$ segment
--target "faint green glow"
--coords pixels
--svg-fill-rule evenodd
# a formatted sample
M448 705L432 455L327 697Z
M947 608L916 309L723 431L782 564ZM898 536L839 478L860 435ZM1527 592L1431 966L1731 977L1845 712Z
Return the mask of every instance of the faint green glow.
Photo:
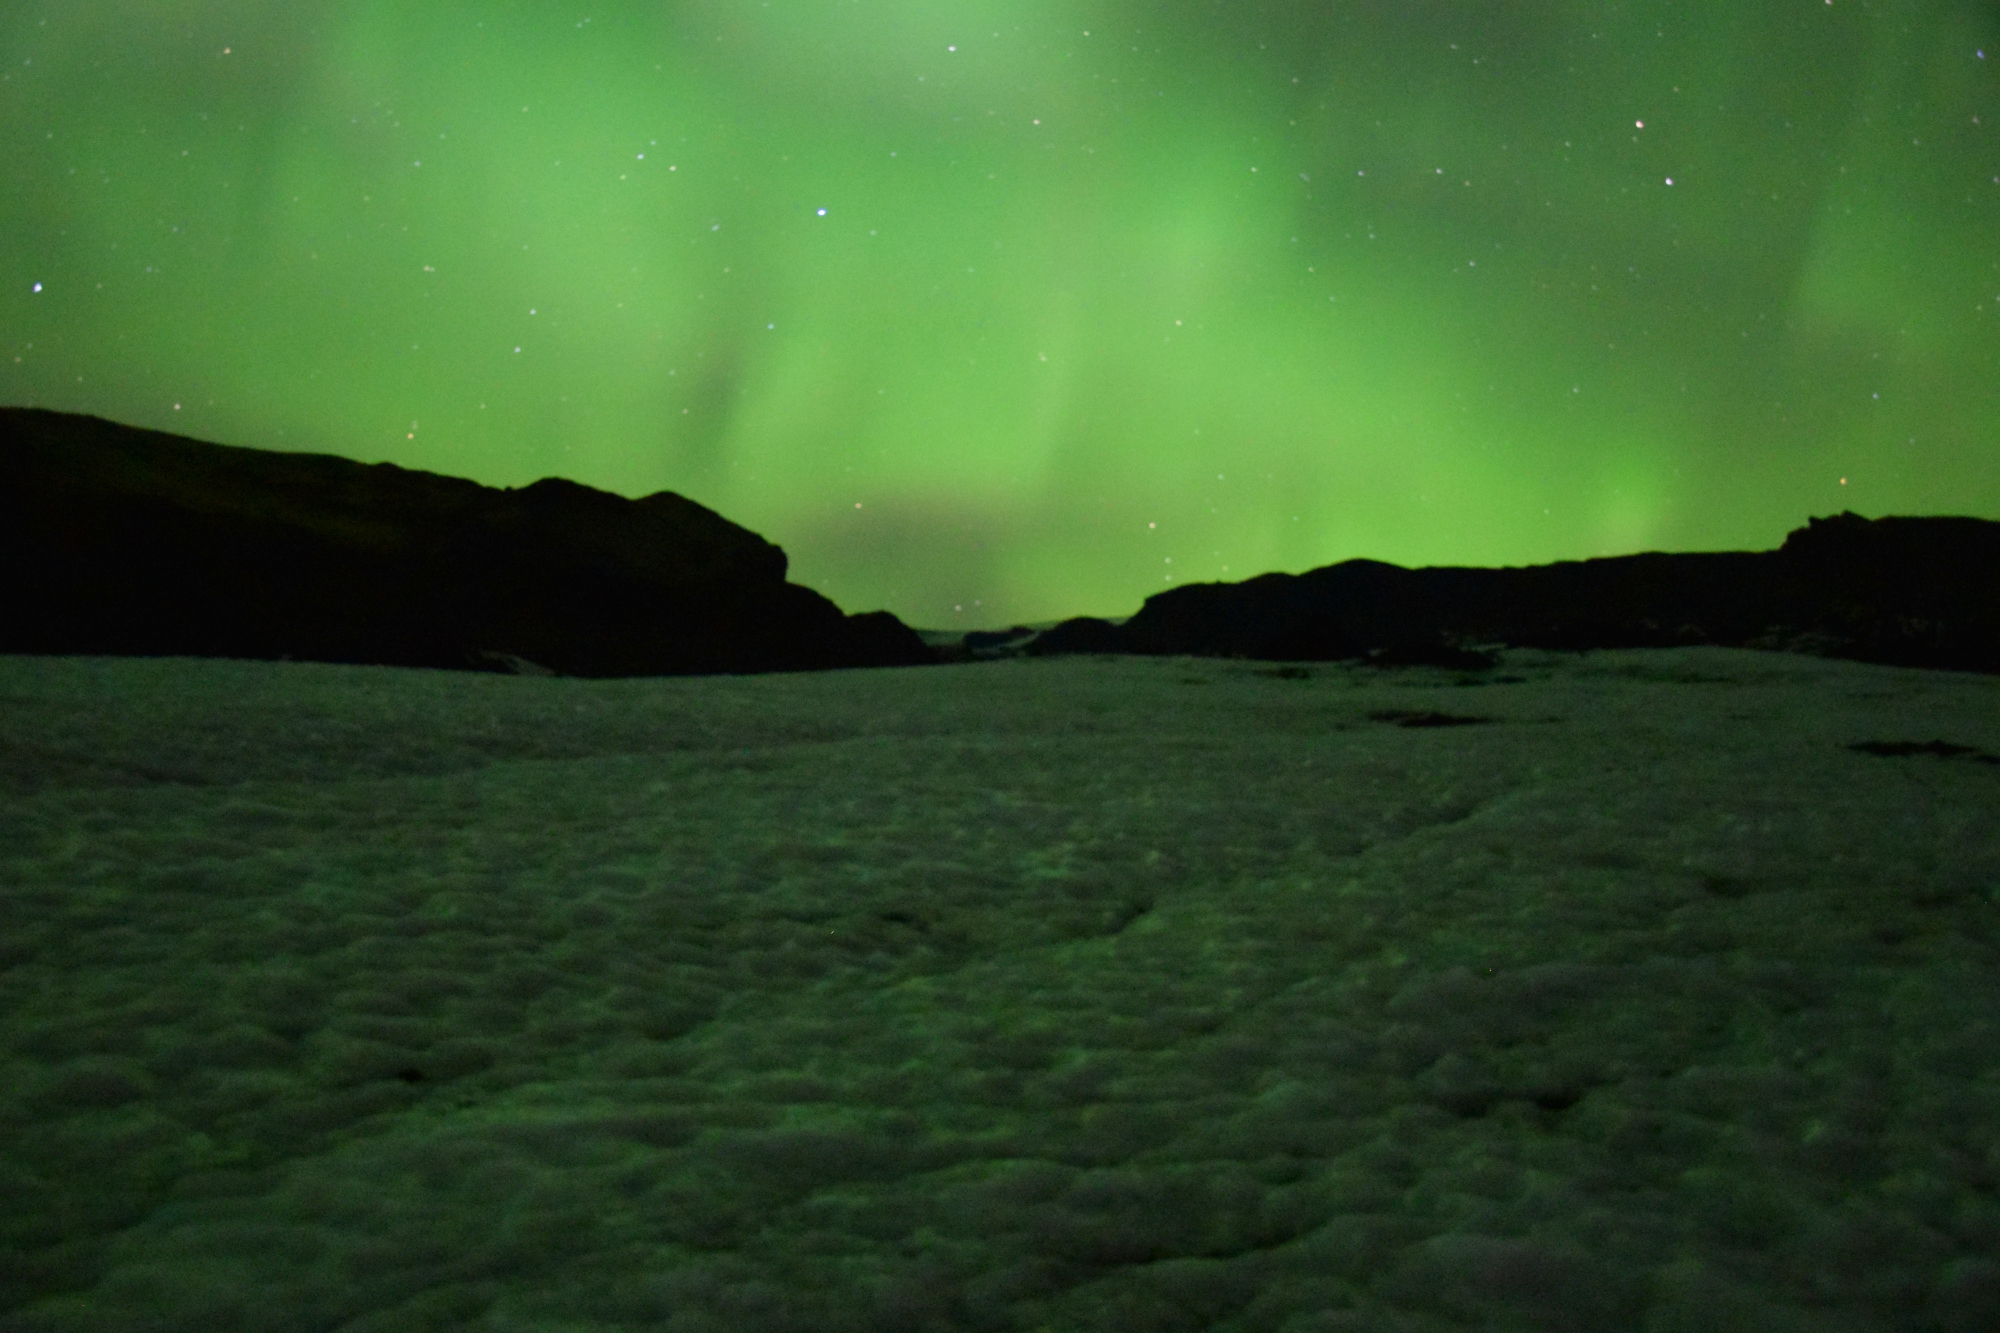
M1162 586L1370 556L1406 563L1516 564L1645 549L1767 548L1813 513L1993 513L2000 508L2000 289L1999 16L1975 0L1864 5L1204 6L717 0L674 5L109 3L0 18L0 334L0 400L78 410L233 443L324 450L516 485L553 473L628 494L675 488L785 546L795 577L855 610L884 606L924 627L1125 613Z

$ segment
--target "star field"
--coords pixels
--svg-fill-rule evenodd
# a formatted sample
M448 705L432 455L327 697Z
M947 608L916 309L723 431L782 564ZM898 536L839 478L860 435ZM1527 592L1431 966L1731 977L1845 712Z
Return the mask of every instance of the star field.
M0 402L80 411L227 443L330 452L518 486L552 473L628 495L675 489L786 547L793 576L853 611L884 607L925 628L1126 614L1161 587L1368 556L1408 564L1520 564L1651 549L1767 549L1815 513L2000 515L2000 91L2000 10L1978 0L1469 4L697 0L676 4L106 2L12 6L0 34Z

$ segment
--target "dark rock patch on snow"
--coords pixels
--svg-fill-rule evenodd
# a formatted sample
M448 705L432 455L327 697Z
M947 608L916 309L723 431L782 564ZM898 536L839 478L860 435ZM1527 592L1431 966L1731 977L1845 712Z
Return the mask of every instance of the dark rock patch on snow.
M1456 715L1434 711L1404 710L1396 709L1374 711L1369 714L1370 720L1389 723L1406 728L1430 728L1484 724L1491 723L1494 719L1481 717Z
M1965 757L1977 762L2000 765L2000 755L1989 754L1974 747L1935 739L1926 742L1892 741L1865 741L1852 744L1846 747L1854 751L1881 757L1906 757L1924 755L1947 759Z

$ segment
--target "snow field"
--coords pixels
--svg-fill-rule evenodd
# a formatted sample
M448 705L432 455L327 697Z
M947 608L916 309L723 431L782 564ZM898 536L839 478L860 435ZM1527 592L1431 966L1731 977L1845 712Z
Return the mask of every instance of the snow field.
M1986 1330L2000 1318L2000 681L1722 649L1564 655L1517 653L1481 675L1192 660L1070 659L752 678L578 681L277 663L0 657L0 1330L412 1330L1224 1330ZM1875 756L1854 743L1936 739L1966 753Z

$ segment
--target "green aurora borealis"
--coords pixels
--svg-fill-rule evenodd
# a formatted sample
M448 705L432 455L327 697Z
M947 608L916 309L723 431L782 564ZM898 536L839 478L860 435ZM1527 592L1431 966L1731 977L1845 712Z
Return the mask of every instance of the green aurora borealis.
M1992 0L1430 0L1426 3L1055 0L569 0L21 1L0 18L0 402L80 411L226 443L328 452L516 485L553 473L628 495L676 489L785 547L793 575L852 611L884 607L925 628L1126 614L1161 587L1370 556L1406 564L1524 564L1638 550L1767 549L1815 513L2000 515L2000 18Z

